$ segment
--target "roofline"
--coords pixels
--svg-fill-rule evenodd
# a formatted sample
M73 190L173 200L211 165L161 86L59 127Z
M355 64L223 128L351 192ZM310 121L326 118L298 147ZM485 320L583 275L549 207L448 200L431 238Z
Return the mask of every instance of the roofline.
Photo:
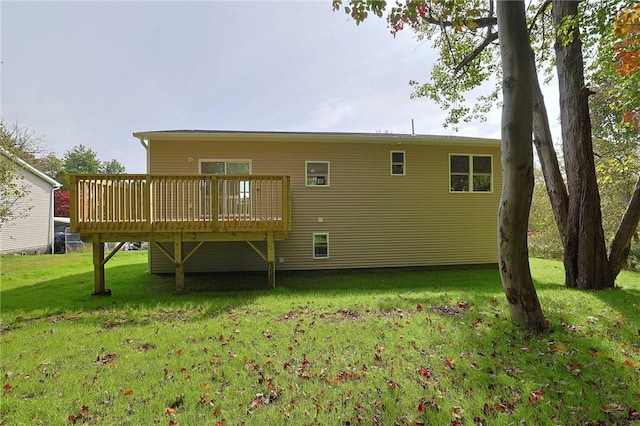
M257 137L263 140L272 141L280 141L290 139L295 139L299 141L348 142L371 143L389 143L393 145L410 144L429 144L438 145L459 142L473 145L477 144L486 145L500 145L500 139L495 139L448 135L431 135L409 134L379 133L320 132L267 131L241 131L219 130L162 130L154 131L133 132L133 136L140 140L170 140L178 137L183 140L214 139L220 139L251 140Z
M33 174L50 184L54 187L54 190L62 187L62 184L37 169L30 164L18 157L1 147L0 148L0 153L4 155L8 158L13 161L21 167L29 171Z

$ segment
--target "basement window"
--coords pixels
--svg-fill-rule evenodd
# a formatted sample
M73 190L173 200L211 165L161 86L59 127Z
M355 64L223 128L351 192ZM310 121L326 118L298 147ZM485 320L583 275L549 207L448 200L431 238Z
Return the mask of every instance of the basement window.
M329 179L330 167L328 161L305 161L306 173L306 186L316 186L329 187Z
M313 259L324 259L329 258L329 233L313 233Z

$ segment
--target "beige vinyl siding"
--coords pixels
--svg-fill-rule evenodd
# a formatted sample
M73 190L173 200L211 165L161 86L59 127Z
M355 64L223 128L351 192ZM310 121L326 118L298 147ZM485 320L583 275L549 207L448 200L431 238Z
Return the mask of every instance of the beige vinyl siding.
M4 253L17 252L23 252L29 254L49 252L52 236L53 218L51 208L52 186L40 178L18 167L18 171L24 178L23 182L29 187L29 194L17 202L16 211L23 211L29 208L28 213L5 224L0 231L0 252Z
M454 142L446 144L403 144L399 147L390 143L372 143L286 140L269 142L241 140L225 141L216 135L216 139L150 140L150 173L198 174L198 160L207 158L252 159L252 174L285 174L291 176L292 228L286 240L276 242L276 259L284 258L284 263L277 263L277 269L317 269L443 265L493 263L497 262L496 219L501 182L499 148L495 143L484 146ZM267 265L245 242L207 243L185 264L186 271L230 270L265 270ZM449 188L449 153L492 155L493 184L491 193L450 193ZM305 187L305 161L330 161L330 187ZM330 233L329 259L313 259L312 233ZM173 272L173 264L158 250L151 250L151 272ZM405 176L390 175L390 151L405 152ZM191 249L185 244L185 252Z

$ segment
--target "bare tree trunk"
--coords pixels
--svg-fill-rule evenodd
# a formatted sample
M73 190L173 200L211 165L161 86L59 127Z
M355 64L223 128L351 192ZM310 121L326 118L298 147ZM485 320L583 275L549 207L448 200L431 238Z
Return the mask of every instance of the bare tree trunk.
M560 170L558 161L552 138L547 111L536 70L534 62L533 83L534 100L533 111L533 130L534 138L533 142L539 158L548 194L554 216L563 245L566 246L567 236L567 231L568 195L563 176Z
M501 278L513 322L534 330L543 330L546 324L531 277L528 255L527 230L529 213L533 191L533 151L531 141L533 121L533 88L532 84L533 64L531 58L531 48L525 18L524 1L501 0L496 3L503 74L502 152L503 183L498 218L499 263Z
M609 263L611 270L612 279L615 280L621 269L626 265L630 249L631 241L634 234L640 221L640 177L637 182L632 196L615 235L614 239L611 244L609 254Z
M569 198L567 221L567 236L564 253L565 283L567 287L586 289L601 289L610 287L614 284L608 262L601 216L600 198L595 173L588 102L589 91L585 86L583 60L578 27L568 28L564 18L577 16L578 1L553 0L553 17L558 30L558 34L555 45L560 99L561 122L564 156Z

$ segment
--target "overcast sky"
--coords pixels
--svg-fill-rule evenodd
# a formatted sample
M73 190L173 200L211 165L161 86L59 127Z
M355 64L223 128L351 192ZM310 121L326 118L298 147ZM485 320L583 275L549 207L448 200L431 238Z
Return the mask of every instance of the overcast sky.
M239 1L171 2L162 1L102 2L36 2L3 0L0 4L1 42L1 112L5 122L19 122L45 138L48 149L60 157L74 145L83 144L94 149L101 160L118 159L130 173L145 173L145 150L131 134L137 131L185 129L232 130L376 132L411 133L411 118L415 121L416 134L451 134L452 130L441 127L445 114L429 99L410 100L409 80L427 81L435 53L428 45L420 44L408 30L393 39L382 19L371 19L357 27L343 12L332 12L331 1ZM499 111L486 123L474 123L460 128L460 135L499 138Z

